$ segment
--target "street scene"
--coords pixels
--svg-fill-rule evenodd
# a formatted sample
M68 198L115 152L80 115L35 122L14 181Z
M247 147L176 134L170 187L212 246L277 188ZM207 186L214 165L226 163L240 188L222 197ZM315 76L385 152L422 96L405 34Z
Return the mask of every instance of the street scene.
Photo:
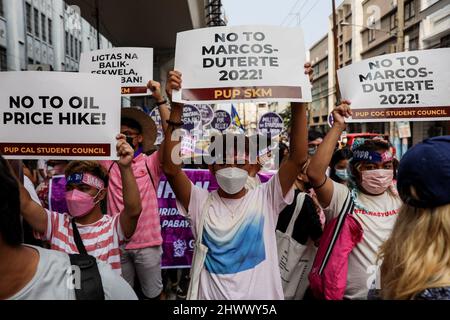
M441 0L65 0L0 0L0 195L0 300L133 300L150 303L163 313L162 319L220 319L229 315L283 319L291 299L306 306L314 301L450 300L450 0ZM191 304L193 299L212 304Z

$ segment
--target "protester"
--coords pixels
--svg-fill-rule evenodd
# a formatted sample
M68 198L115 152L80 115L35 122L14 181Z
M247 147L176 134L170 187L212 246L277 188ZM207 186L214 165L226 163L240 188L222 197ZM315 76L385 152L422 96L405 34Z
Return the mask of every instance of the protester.
M332 180L338 183L342 184L347 185L350 177L349 166L349 162L352 156L351 150L347 148L343 148L335 151L331 159L329 167L330 167L329 175Z
M60 252L22 244L22 234L20 214L21 206L19 186L6 161L0 155L0 195L1 199L0 206L0 300L6 299L19 300L75 300L75 289L67 284L72 283L71 263L68 255ZM120 276L116 275L106 263L97 262L103 288L105 299L109 300L118 299L136 299L135 295L129 286Z
M142 212L139 218L134 234L121 251L122 275L131 286L135 286L135 278L138 278L141 290L146 299L158 299L163 289L161 274L161 248L162 240L157 198L157 189L162 171L161 167L162 153L158 151L149 156L145 154L153 149L153 145L156 138L156 127L152 119L145 113L135 108L123 108L121 118L121 133L125 135L133 149L134 155L130 165L138 186L138 192L142 201ZM109 180L107 201L108 213L114 216L122 211L124 207L122 178L120 167L111 161L101 161L102 166L108 171ZM151 81L147 84L159 109L163 128L167 127L166 121L169 116L167 102L162 96L159 82Z
M312 156L317 152L317 149L319 146L323 141L323 139L324 135L320 132L319 132L312 129L308 131L308 153L311 157Z
M131 162L133 158L133 149L126 143L124 135L117 135L117 153L120 158L118 162L122 177L124 210L113 218L108 215L103 215L99 204L106 197L107 178L106 173L96 161L71 161L65 171L67 182L65 195L69 213L59 213L47 210L33 202L24 187L20 187L21 205L21 211L24 218L32 227L42 240L49 241L52 249L69 253L79 253L82 248L75 241L77 229L81 237L82 244L87 253L110 264L114 271L121 274L120 255L119 246L134 234L141 210L141 203L136 182L131 167Z
M450 300L450 169L450 136L442 136L425 140L413 147L405 154L400 162L397 185L401 197L404 202L398 215L397 221L390 237L382 246L380 256L383 262L381 266L381 298L387 299L446 300Z
M299 103L292 103L291 153L278 172L270 181L252 190L248 190L244 187L250 170L248 140L240 135L225 134L222 143L216 143L222 147L227 142L235 148L220 151L213 148L211 155L215 161L210 167L218 182L220 189L211 193L194 185L182 171L174 149L180 141L172 136L176 128L181 126L182 105L173 103L166 137L173 137L165 143L163 169L176 196L179 212L189 218L192 223L194 236L198 238L192 269L188 299L283 299L283 294L276 250L275 228L278 215L286 205L292 203L294 193L291 186L307 159L307 139L306 106ZM169 88L178 90L181 86L181 74L173 70L169 75ZM240 143L236 145L238 139Z
M333 110L334 124L315 154L311 160L307 173L321 205L324 209L328 221L337 217L342 208L349 191L355 206L353 214L362 227L363 231L363 239L356 246L350 254L348 262L347 284L344 299L366 299L371 282L372 274L375 270L378 248L389 236L397 217L401 202L393 184L394 169L392 156L389 152L389 146L381 141L368 140L353 151L353 157L350 163L350 170L352 177L350 188L328 178L325 173L329 164L338 140L346 126L344 118L351 115L348 101L344 101L341 105Z

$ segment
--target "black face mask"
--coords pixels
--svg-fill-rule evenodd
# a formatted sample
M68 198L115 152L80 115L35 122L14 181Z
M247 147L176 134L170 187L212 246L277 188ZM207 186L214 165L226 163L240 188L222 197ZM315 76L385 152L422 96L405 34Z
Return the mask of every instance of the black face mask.
M132 137L128 137L127 135L126 139L127 143L134 149L133 139Z

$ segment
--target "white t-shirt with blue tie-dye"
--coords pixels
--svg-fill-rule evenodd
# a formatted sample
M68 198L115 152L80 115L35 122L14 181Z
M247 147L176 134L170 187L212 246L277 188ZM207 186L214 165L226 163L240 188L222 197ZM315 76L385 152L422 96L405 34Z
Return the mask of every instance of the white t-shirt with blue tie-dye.
M293 188L283 199L281 187L277 173L267 182L250 191L241 199L230 199L220 198L216 190L212 194L212 201L206 217L202 241L208 248L205 265L200 277L199 294L199 299L212 300L229 299L233 300L252 299L284 299L279 268L275 232L278 216L281 211L293 201L294 195ZM189 209L187 213L181 204L177 202L179 212L191 220L195 238L197 225L209 194L208 191L192 185Z

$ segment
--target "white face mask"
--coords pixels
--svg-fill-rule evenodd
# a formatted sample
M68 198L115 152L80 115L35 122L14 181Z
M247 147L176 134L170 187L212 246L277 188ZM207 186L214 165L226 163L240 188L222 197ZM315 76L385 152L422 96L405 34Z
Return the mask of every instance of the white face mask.
M246 182L245 187L247 189L252 190L259 186L261 183L261 182L258 176L253 177L249 176Z
M215 175L217 181L221 189L228 194L235 194L243 189L247 181L248 175L248 171L234 167L229 167L222 169L218 170Z

